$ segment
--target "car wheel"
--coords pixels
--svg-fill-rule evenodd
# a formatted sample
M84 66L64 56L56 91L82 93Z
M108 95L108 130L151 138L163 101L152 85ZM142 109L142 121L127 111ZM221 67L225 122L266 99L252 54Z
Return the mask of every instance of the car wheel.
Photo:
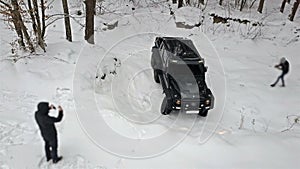
M199 115L203 117L206 117L208 113L208 110L204 110L201 112L199 112Z
M156 83L160 83L160 81L158 75L158 70L154 70L154 79Z
M169 104L168 101L166 97L163 99L163 101L161 107L161 114L166 115L170 114L172 110L170 106L170 102Z

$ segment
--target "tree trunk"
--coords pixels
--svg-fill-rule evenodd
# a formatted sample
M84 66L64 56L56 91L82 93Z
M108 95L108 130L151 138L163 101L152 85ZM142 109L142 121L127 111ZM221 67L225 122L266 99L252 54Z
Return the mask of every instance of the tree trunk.
M258 10L256 10L260 13L262 13L264 2L266 0L260 0Z
M294 3L292 10L292 14L291 12L289 20L292 21L294 20L294 17L296 13L300 3L300 0L298 0L295 2Z
M219 5L222 6L223 0L219 0Z
M245 6L246 2L246 0L242 0L241 3L240 7L240 11L242 11Z
M45 31L46 31L45 18L45 5L44 0L41 0L41 15L42 19L41 17L42 21L41 36L43 41L44 41Z
M249 9L251 9L255 3L256 1L257 0L253 0L249 7Z
M32 2L33 2L34 9L33 9L36 21L37 27L37 33L38 37L41 37L41 26L39 14L38 5L37 0L33 0Z
M27 43L31 52L35 52L35 50L30 38L29 33L28 35L27 29L20 15L20 20L23 33L25 37Z
M95 8L96 0L85 0L84 2L86 6L86 19L85 36L85 41L86 39L88 43L93 44L94 44L94 20Z
M172 0L172 3L175 4L177 3L177 0Z
M62 0L64 13L65 27L66 35L66 39L71 42L72 42L71 26L70 21L69 15L68 4L67 0Z
M239 0L235 0L235 7L236 9L239 3Z
M280 12L283 13L287 0L283 0L282 3L281 7L280 8Z
M37 39L38 45L45 51L43 52L47 51L45 49L44 40L42 36L42 33L40 20L38 6L37 0L33 0L34 10L35 17L37 25Z
M178 8L181 8L183 5L183 0L178 0Z
M186 0L186 4L188 5L192 5L190 3L190 0Z
M290 0L286 0L288 1L286 2L290 4Z
M13 17L15 21L14 22L16 23L18 31L20 31L20 29L23 34L24 34L27 44L28 45L31 52L34 52L34 48L32 43L30 39L30 37L27 31L27 29L23 21L19 10L19 6L17 0L11 0L11 1L13 8L12 13L13 11ZM23 39L23 36L22 37Z
M29 12L31 18L33 31L34 31L35 35L37 35L37 28L35 19L32 6L31 0L28 0L28 4Z
M17 33L18 39L18 43L21 47L21 48L25 49L25 45L22 31L22 28L19 21L18 20L18 16L17 18L18 14L16 13L18 13L15 8L14 6L14 9L11 9L10 12L12 16L12 21L14 25L16 33ZM12 1L12 4L16 3L14 2L16 1Z

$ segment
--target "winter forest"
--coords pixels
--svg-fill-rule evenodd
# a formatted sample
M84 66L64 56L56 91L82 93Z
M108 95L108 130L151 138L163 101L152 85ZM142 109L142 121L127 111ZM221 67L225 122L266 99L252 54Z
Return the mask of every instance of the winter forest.
M89 169L140 168L274 168L297 168L300 154L300 78L296 72L300 72L300 0L49 0L0 0L0 97L0 169Z

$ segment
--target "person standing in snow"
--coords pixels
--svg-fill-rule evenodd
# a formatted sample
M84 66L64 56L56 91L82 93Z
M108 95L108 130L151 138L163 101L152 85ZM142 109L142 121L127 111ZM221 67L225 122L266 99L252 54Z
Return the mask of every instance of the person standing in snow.
M54 105L50 105L50 107L48 102L40 102L37 107L38 109L35 113L35 119L38 125L41 132L42 137L45 143L45 146L46 160L49 161L52 159L53 163L56 163L62 159L62 157L57 155L58 142L57 139L57 131L55 127L55 123L61 121L63 117L63 110L61 106L58 107L59 114L58 117L52 117L48 115L49 111L49 110L56 109Z
M282 83L282 87L285 87L284 77L289 71L289 63L286 59L285 57L282 57L279 64L274 66L276 67L274 68L277 68L283 71L282 72L281 74L274 83L269 86L273 87L276 86L276 85L281 78Z

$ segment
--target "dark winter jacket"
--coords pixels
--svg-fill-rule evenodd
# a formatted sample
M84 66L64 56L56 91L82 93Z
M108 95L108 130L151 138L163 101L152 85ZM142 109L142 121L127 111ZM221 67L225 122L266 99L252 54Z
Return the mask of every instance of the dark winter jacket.
M38 109L35 113L35 119L40 129L42 137L47 141L56 139L57 137L57 132L54 123L59 122L62 120L63 116L63 111L59 111L59 114L57 118L53 117L51 117L48 115L49 111L49 103L47 102L40 102L38 105Z
M287 60L285 61L284 62L279 64L278 66L281 67L282 72L285 74L289 72L289 63Z

